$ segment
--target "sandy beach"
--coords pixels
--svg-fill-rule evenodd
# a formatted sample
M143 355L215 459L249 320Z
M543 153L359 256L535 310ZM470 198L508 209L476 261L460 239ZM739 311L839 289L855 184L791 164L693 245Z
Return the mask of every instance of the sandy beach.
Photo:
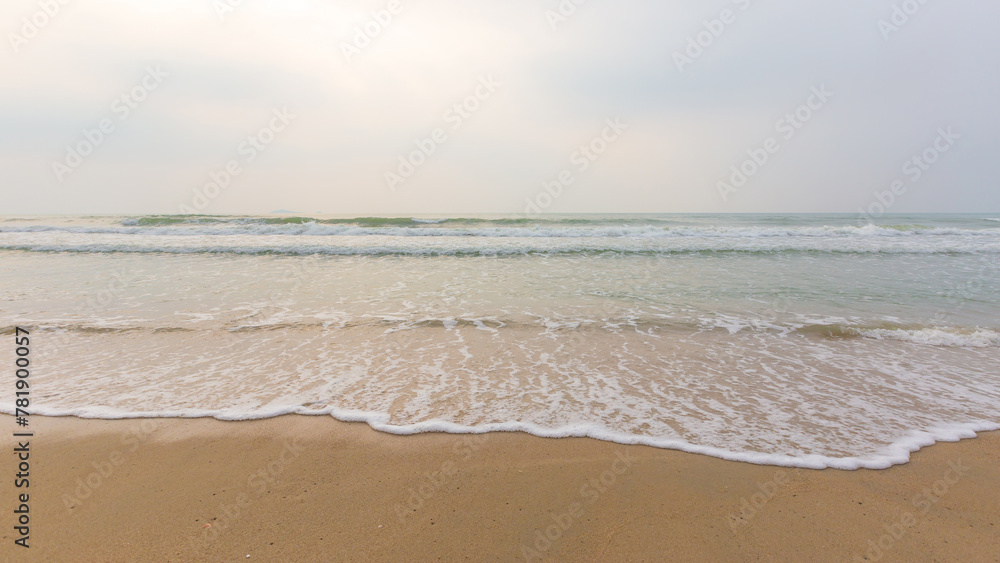
M941 444L915 452L910 463L879 471L804 470L752 465L674 451L580 439L544 439L522 434L392 436L327 417L288 416L258 421L176 420L92 420L34 417L32 421L29 550L14 546L12 526L4 526L3 555L9 561L288 561L292 560L339 561L586 561L805 560L828 561L1000 560L1000 432L961 442ZM0 493L13 511L17 492L11 479L4 479ZM3 448L17 447L8 433Z

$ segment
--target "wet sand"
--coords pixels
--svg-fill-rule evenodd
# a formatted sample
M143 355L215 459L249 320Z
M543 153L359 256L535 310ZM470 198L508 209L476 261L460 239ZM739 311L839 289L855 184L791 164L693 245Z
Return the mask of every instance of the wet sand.
M987 433L974 440L934 446L914 453L910 463L880 471L801 470L745 464L674 451L580 439L544 439L522 434L392 436L327 417L292 416L256 421L176 420L89 420L33 417L31 421L30 550L15 546L14 511L19 490L14 488L15 465L8 456L0 486L4 524L1 554L9 561L538 561L685 561L708 560L783 561L899 561L932 560L1000 561L1000 433ZM9 431L2 439L5 451L17 447Z

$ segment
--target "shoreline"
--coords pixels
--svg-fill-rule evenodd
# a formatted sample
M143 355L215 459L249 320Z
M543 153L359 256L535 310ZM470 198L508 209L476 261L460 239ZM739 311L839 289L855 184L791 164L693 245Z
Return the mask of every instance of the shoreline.
M392 435L377 431L362 423L345 423L328 416L288 415L270 419L228 422L211 419L137 419L105 420L32 416L31 550L13 546L13 529L4 529L2 554L22 560L218 560L238 558L256 560L652 560L740 559L897 560L935 558L996 561L1000 546L1000 432L981 433L978 439L939 444L913 453L910 462L880 470L797 469L724 460L700 454L581 438L543 438L521 433ZM0 498L16 501L13 479L2 479ZM3 447L16 446L9 432Z
M213 420L221 422L246 422L288 417L322 418L327 417L344 424L362 424L381 434L406 437L424 434L447 434L459 436L476 436L498 433L522 434L543 439L590 439L623 446L641 446L707 456L722 460L766 466L815 470L833 469L847 471L866 470L881 470L909 463L914 453L941 443L951 443L978 438L981 434L1000 432L1000 424L988 423L957 423L928 430L914 430L885 447L883 453L862 456L838 457L816 454L794 457L785 455L754 452L737 452L716 447L699 445L677 439L662 439L618 433L595 425L583 424L572 427L548 428L525 422L492 423L473 427L435 420L405 426L393 425L386 422L390 416L383 413L344 410L333 407L321 411L296 413L294 409L284 409L254 418L226 419L209 412L187 415L183 413L161 415L133 414L104 411L91 416L76 414L50 414L36 410L32 415L53 419L106 420ZM0 409L0 415L14 416L13 414Z

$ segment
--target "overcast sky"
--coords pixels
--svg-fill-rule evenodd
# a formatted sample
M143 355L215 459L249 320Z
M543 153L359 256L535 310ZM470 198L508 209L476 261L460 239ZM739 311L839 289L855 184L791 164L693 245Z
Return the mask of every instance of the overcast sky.
M836 3L777 0L574 0L346 0L340 1L182 0L3 0L0 19L5 40L0 55L0 214L177 213L183 206L205 213L260 213L280 209L338 214L521 213L533 202L546 212L879 212L1000 212L1000 3L984 0L844 0Z

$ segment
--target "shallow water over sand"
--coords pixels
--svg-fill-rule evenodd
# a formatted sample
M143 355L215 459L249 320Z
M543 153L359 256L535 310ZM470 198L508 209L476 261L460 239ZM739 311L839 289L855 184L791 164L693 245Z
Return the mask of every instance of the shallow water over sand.
M908 217L880 226L853 226L850 217L781 216L761 217L622 216L615 218L569 217L535 222L514 218L355 220L100 218L23 219L0 222L0 323L34 327L34 412L109 417L165 415L255 419L290 412L330 414L392 432L518 430L549 436L575 435L685 449L746 461L815 467L880 467L901 462L917 446L1000 426L1000 224L969 216Z

